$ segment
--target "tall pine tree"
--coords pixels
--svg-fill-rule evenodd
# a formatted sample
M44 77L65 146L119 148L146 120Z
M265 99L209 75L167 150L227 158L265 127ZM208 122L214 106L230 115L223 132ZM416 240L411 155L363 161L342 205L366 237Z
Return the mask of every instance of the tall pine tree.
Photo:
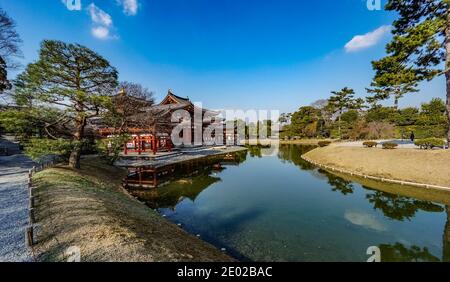
M358 110L362 108L364 103L364 100L360 98L355 99L354 97L355 93L353 89L346 87L339 91L333 91L330 93L334 94L329 98L328 103L328 109L334 114L338 114L338 130L339 138L341 138L341 117L344 112L351 109Z
M393 24L393 40L387 46L388 57L395 58L396 63L402 65L409 70L414 71L414 80L417 82L425 80L431 80L436 77L441 75L445 75L446 83L446 94L447 100L446 104L447 112L447 117L450 123L450 0L389 0L386 6L386 10L398 12L399 18ZM450 128L447 134L447 139L450 140ZM386 69L387 72L393 73L395 68L391 70Z
M82 145L85 138L85 130L88 120L99 115L111 101L110 97L113 93L118 84L117 80L118 74L115 68L110 65L108 61L93 51L83 46L76 44L68 44L63 42L45 40L41 45L39 60L35 63L29 64L24 72L18 78L16 83L17 93L32 95L37 105L41 104L53 106L63 110L63 114L54 122L58 123L62 122L70 124L70 138L74 145L69 160L69 165L73 168L79 168Z

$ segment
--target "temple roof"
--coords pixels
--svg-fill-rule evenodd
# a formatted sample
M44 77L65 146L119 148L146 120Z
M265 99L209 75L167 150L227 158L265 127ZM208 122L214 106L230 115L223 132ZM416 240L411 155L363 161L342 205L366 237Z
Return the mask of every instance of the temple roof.
M159 105L176 104L192 104L188 97L186 98L175 95L172 91L173 90L169 90L167 95L162 101Z

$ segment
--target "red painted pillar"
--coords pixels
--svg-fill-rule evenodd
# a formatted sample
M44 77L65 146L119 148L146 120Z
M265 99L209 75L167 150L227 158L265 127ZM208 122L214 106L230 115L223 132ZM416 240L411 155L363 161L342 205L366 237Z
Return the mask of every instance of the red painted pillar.
M155 136L154 135L152 142L153 140L152 144L153 143L152 147L153 149L153 154L156 155L157 151L157 141Z
M141 155L141 141L142 143L141 138L139 134L137 138L138 138L138 154Z

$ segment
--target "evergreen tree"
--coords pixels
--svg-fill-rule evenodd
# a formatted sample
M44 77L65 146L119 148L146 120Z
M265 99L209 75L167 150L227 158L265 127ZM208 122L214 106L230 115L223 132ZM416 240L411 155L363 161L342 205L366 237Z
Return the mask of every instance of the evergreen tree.
M402 63L394 56L389 56L378 61L372 62L373 67L376 73L370 88L367 89L368 93L371 93L376 100L384 100L394 96L394 108L398 110L399 100L407 93L417 92L417 80L415 71L402 65Z
M331 92L333 94L329 99L328 107L334 114L338 114L338 133L341 138L341 117L343 113L347 110L353 109L358 110L362 108L364 103L364 100L360 98L355 99L354 97L355 93L353 89L346 87L339 91L335 91Z
M104 108L111 103L110 95L114 93L114 90L117 86L117 70L110 65L108 61L93 51L83 46L76 44L68 44L63 42L46 40L41 45L39 60L35 63L29 64L24 72L18 78L16 85L19 95L31 95L38 105L50 105L63 110L62 115L55 120L55 124L62 123L69 125L70 131L70 139L74 145L69 158L69 165L73 168L79 168L82 145L85 140L85 130L88 120L99 115Z
M393 60L396 65L401 65L409 72L413 72L413 81L418 82L424 80L430 80L440 75L445 75L446 79L446 92L447 100L446 104L447 118L450 121L450 0L389 0L386 6L386 10L398 12L399 18L393 22L393 33L394 36L392 42L387 45L387 51L388 55L386 60ZM394 75L395 68L386 68L385 72ZM447 137L450 141L450 130L447 130ZM379 68L386 67L382 63ZM443 70L440 66L444 66Z

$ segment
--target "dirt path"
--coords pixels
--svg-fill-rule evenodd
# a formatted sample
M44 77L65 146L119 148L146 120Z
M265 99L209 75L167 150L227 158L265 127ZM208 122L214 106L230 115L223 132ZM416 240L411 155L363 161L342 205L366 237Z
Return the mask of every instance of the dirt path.
M24 232L28 222L27 210L28 206L28 195L27 182L28 170L33 167L33 162L26 156L21 154L10 156L1 156L0 159L0 261L16 262L19 261L28 261L32 258L25 244L25 237Z

